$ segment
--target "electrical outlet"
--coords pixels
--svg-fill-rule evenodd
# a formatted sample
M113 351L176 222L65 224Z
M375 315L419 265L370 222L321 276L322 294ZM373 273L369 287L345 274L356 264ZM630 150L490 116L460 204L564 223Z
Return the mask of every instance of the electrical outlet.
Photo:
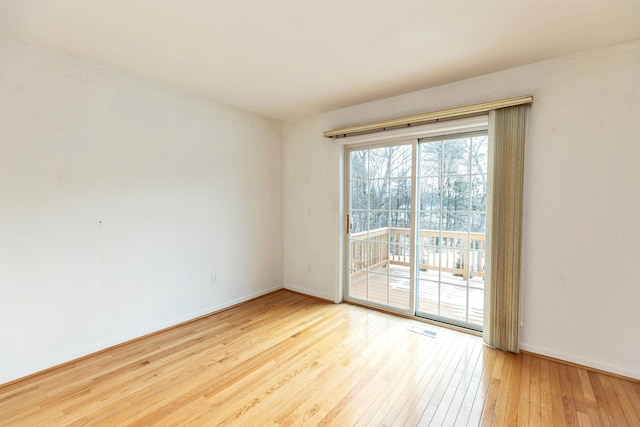
M308 264L308 268L307 271L310 272L312 271L311 266L311 264Z
M212 273L210 277L210 280L212 285L217 282L217 275L213 273Z

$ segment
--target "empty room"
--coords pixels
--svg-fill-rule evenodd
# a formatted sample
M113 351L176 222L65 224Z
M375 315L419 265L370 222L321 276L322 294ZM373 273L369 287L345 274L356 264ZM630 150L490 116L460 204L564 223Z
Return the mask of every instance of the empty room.
M0 426L261 426L265 425L400 426L640 426L640 2L635 0L525 1L345 0L0 0Z

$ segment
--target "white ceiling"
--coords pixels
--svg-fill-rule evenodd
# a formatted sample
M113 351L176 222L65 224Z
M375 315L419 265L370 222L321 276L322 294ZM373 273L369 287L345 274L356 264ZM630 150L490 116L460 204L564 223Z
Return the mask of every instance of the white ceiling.
M640 39L640 0L451 0L447 1L421 0L0 0L0 31L81 57L90 59L158 82L175 86L271 118L288 119L421 89L589 49Z

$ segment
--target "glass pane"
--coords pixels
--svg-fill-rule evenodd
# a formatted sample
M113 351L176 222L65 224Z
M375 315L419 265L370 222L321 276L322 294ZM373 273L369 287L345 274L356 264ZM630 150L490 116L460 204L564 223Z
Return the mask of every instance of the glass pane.
M433 246L421 245L419 248L420 251L419 256L419 264L420 278L423 279L439 280L439 275L438 271L440 264L440 255L441 251L440 248Z
M456 279L454 275L459 267L461 258L460 249L454 245L457 240L444 238L441 242L444 244L440 248L440 266L442 270L441 276L442 280L446 280L450 282L458 283L460 279Z
M396 264L391 264L389 271L390 276L394 276L389 280L395 280L399 277L406 278L408 279L410 276L410 267Z
M441 284L440 295L440 316L466 321L466 308L467 300L466 289L462 287L445 284Z
M365 272L351 269L350 272L350 294L351 296L365 300L367 299L367 273Z
M391 275L389 278L389 304L392 306L405 309L409 309L410 293L410 280L408 276L407 277L395 275Z
M369 150L369 179L386 178L389 176L389 147L379 148Z
M466 280L469 275L469 250L461 250L458 254L458 258L456 261L454 276L460 278L466 286Z
M395 227L390 229L390 243L397 245L409 245L410 239L410 230L407 228L397 228Z
M369 243L369 270L378 272L382 273L386 273L386 267L388 263L389 255L389 245L386 240L387 240L387 235L383 236L379 236L372 239Z
M409 229L411 220L409 211L390 211L390 226L396 228L400 228Z
M483 236L486 231L486 215L478 213L471 213L471 226L470 231L473 233L483 233Z
M470 138L464 138L462 139L448 140L443 142L443 157L442 170L444 175L461 174L469 174L469 160Z
M441 141L437 141L433 142L420 143L420 176L426 177L427 176L439 176L441 171L442 143Z
M446 267L446 271L441 272L441 280L444 282L465 286L467 285L467 272L466 257L466 251L455 250L447 252Z
M409 239L407 235L406 243L396 244L391 244L389 248L390 252L389 252L392 262L399 263L408 264L410 261L410 250Z
M475 324L482 325L483 323L484 294L483 290L469 289L469 317L468 321Z
M356 180L351 182L350 201L351 199L351 209L367 209L368 205L368 181L362 180Z
M486 193L487 187L486 180L486 176L482 175L471 175L471 186L470 190L471 192L470 196L471 200L471 210L484 212L486 209Z
M397 146L391 147L391 177L408 177L412 176L411 172L412 162L412 145L404 145L402 146Z
M352 235L355 234L365 232L368 228L367 229L368 219L368 213L365 211L350 211L350 222L351 228L350 232Z
M440 210L440 178L436 177L428 177L426 178L421 178L419 181L420 210Z
M442 210L459 211L467 211L469 208L469 176L447 176L442 179Z
M484 233L469 233L469 248L473 250L477 250L484 251L485 247L485 238L486 234Z
M469 267L471 275L483 275L485 270L486 261L485 259L486 253L483 249L478 251L469 251Z
M377 234L382 233L386 235L388 231L389 223L389 216L388 211L372 211L370 214L369 229L372 233Z
M369 197L370 203L369 208L375 210L387 210L389 202L389 180L385 179L381 180L378 179L376 180L369 181Z
M368 300L374 302L387 305L388 301L387 297L388 291L388 276L383 274L369 273L368 294Z
M363 270L367 268L368 264L368 253L367 248L368 246L364 236L359 239L350 239L349 243L350 257L350 268L355 269Z
M473 274L473 275L469 277L469 284L470 288L475 288L481 290L485 289L484 288L484 277ZM484 275L484 271L482 274Z
M419 283L418 297L419 299L418 304L419 308L418 309L423 312L432 314L437 315L439 314L438 304L439 300L439 287L438 283L429 281L420 280Z
M420 213L419 222L420 220L419 226L420 230L431 230L435 231L439 230L440 218L440 212L436 211L429 211Z
M443 212L442 223L442 231L466 232L468 230L469 222L468 224L469 216L467 213L451 212Z
M488 137L486 136L472 137L471 156L471 173L476 174L487 174L487 167L488 145Z
M397 210L405 210L409 211L411 208L411 179L390 179L390 209Z
M368 161L368 150L359 150L355 151L351 151L350 158L350 179L368 179L368 169L367 165Z
M485 251L470 251L468 261L469 275L470 285L479 287L483 287L483 279L485 268Z

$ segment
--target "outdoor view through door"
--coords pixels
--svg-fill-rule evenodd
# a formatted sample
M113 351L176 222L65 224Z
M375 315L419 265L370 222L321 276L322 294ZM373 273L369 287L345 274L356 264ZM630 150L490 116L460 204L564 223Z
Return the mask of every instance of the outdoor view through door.
M479 330L483 324L488 140L486 132L482 132L380 147L347 149L349 221L348 248L348 282L346 293L348 299L379 307Z

